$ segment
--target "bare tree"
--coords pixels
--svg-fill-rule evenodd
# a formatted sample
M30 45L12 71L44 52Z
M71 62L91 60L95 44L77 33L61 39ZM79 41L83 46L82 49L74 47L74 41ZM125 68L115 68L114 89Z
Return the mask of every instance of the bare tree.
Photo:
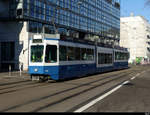
M150 0L146 0L145 5L150 5Z

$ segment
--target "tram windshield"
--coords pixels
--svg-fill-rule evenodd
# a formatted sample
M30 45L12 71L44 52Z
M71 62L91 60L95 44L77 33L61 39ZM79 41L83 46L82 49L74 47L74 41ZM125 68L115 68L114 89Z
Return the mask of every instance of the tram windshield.
M43 45L39 45L37 46L31 46L31 62L35 62L33 63L38 62L42 62L43 60L43 52L44 46Z

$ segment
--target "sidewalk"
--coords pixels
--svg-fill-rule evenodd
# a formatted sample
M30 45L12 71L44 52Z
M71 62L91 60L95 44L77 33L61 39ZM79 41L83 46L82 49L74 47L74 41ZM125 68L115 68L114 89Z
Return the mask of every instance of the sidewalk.
M7 77L17 77L30 78L30 74L29 76L28 71L22 71L20 76L20 71L13 71L11 72L0 72L0 78ZM131 68L136 66L138 65L131 65L130 63L129 67Z

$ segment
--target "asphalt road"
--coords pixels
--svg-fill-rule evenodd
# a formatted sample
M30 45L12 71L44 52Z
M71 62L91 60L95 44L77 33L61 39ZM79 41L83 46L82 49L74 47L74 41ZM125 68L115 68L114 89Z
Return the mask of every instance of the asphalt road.
M135 79L132 80L132 78L129 83L126 84L121 88L114 93L113 93L109 96L104 99L100 102L99 102L90 108L85 111L88 112L150 112L150 69L148 69L140 73Z
M0 112L76 112L80 109L80 112L150 112L150 93L149 89L150 85L150 76L149 78L150 70L150 65L146 65L144 66L134 66L129 69L98 74L76 79L58 82L51 80L47 82L42 83L34 82L30 80L28 75L24 74L20 77L18 72L18 74L12 74L10 77L7 72L6 74L0 73ZM100 101L95 101L98 100Z

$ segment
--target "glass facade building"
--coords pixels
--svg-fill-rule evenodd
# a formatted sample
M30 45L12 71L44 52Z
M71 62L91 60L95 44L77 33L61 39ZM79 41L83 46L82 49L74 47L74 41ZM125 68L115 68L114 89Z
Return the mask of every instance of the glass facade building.
M11 0L10 3L10 8L9 14L10 12L10 18L15 19L22 20L26 20L29 22L28 25L28 31L34 33L43 33L41 32L48 33L56 33L54 32L60 33L62 38L65 39L67 36L71 38L91 39L95 37L98 38L98 42L107 43L111 44L112 43L118 43L120 38L120 0Z

